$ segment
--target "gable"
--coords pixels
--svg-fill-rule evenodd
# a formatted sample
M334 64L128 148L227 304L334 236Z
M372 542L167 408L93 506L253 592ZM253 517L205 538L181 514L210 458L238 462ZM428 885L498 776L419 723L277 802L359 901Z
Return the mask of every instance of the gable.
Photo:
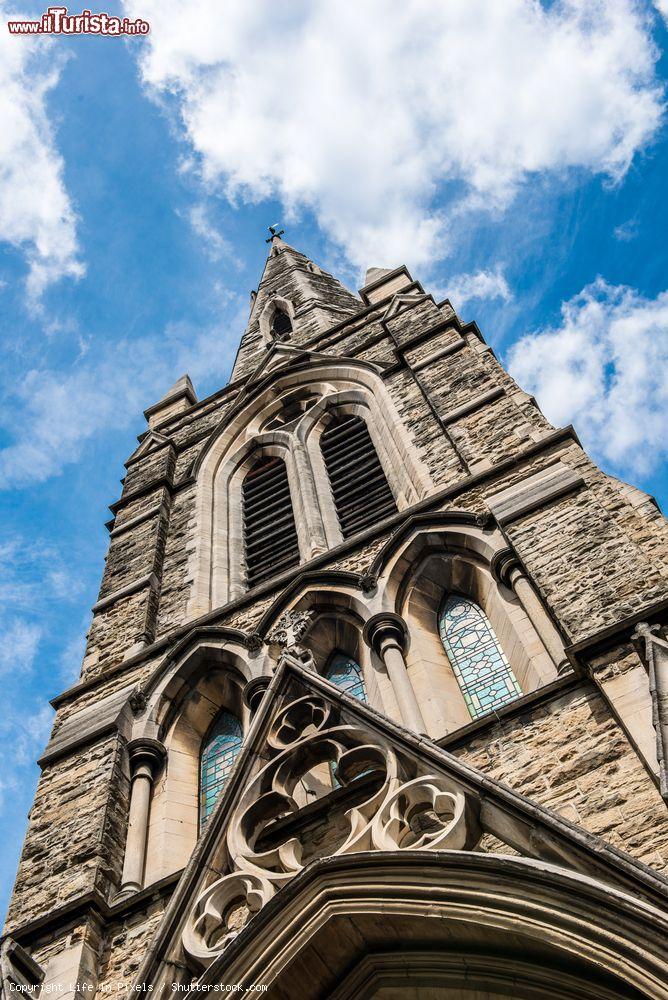
M171 444L171 440L164 435L154 430L149 430L143 438L140 444L130 457L126 463L126 467L138 460L166 446Z
M409 853L460 852L471 858L490 852L536 860L656 902L665 902L668 883L646 867L455 758L425 738L416 737L316 675L287 653L271 682L228 783L172 899L137 981L160 985L162 977L172 976L175 965L197 975L219 960L243 927L297 878L325 859L378 851L393 856Z

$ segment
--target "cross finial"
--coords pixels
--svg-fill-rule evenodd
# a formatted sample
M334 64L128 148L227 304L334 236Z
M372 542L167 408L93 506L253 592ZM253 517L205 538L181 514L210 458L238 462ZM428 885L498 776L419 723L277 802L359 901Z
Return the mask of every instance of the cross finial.
M278 239L283 235L285 231L283 229L279 230L279 223L269 226L268 229L270 233L270 237L265 240L266 243L271 243L274 239Z

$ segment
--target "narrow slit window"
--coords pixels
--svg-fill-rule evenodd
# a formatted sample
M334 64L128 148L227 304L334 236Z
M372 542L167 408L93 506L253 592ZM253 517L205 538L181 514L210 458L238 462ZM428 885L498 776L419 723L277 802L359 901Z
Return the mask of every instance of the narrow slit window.
M243 741L243 731L239 718L227 711L223 711L216 717L203 742L200 763L200 832L202 831L228 778Z
M366 691L361 667L354 659L341 652L336 652L330 657L323 675L335 685L363 702L367 701Z
M300 560L298 540L285 461L277 457L265 457L257 461L248 472L242 484L242 503L245 559L248 587L252 587L288 568L298 565Z
M439 616L439 632L444 647L472 718L476 719L512 701L522 695L522 691L492 627L483 610L472 601L457 595L450 595L444 603Z
M290 339L292 332L292 323L288 313L281 309L277 309L274 314L271 323L271 332L272 338L276 341L283 342Z
M357 416L338 416L327 426L320 439L321 448L343 537L347 538L396 512L396 503L364 420Z

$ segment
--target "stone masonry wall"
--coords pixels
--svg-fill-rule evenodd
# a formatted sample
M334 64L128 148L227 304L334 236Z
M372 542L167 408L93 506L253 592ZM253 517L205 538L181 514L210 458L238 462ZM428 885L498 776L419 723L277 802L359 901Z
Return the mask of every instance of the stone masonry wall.
M491 727L452 752L468 763L624 851L660 871L668 869L668 811L654 784L601 696L589 682L539 708L533 708L521 716Z
M106 897L120 876L127 824L128 780L123 768L119 737L111 737L45 767L38 786L8 915L7 929L26 923L62 906L70 900L94 890Z

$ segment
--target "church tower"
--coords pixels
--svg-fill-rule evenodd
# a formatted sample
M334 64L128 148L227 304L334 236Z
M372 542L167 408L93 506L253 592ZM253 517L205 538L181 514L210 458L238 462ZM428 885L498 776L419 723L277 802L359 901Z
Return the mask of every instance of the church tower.
M128 463L121 496L112 506L109 550L78 683L60 694L0 951L3 990L119 997L139 989L167 995L190 988L294 1000L377 998L668 998L667 952L668 530L653 498L601 471L584 452L573 427L555 428L499 364L475 323L462 324L448 300L437 302L406 269L372 268L356 295L275 232L228 386L200 401L187 374L145 412L147 427Z

